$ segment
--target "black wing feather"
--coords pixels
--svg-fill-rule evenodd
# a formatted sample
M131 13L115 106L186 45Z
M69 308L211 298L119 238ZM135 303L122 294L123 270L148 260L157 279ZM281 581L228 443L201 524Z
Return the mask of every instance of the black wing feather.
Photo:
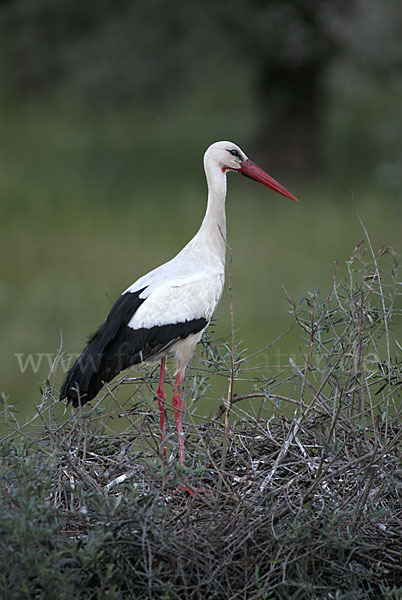
M136 329L127 326L136 311L145 299L139 297L143 289L135 292L127 292L120 297L113 306L106 320L90 338L85 349L67 374L60 392L60 400L66 399L76 407L79 403L84 404L95 397L105 382L110 382L118 373L127 368L156 356L180 339L184 339L190 334L200 332L208 323L205 318L201 318L173 324Z
M91 395L91 391L94 391L93 376L99 371L106 348L116 337L121 329L127 325L133 315L145 299L139 297L141 293L145 288L134 293L128 292L122 294L112 307L105 321L89 339L86 347L67 374L60 392L60 400L65 398L72 401L74 406L78 406L79 400L83 403L95 396L98 390Z

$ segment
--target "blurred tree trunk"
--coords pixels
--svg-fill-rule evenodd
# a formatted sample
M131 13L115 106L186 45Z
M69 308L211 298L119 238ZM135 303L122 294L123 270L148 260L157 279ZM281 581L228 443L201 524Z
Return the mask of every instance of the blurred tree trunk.
M288 172L305 177L317 175L324 166L321 120L326 101L326 94L322 84L325 64L320 61L313 61L295 68L282 64L275 66L271 63L266 70L262 71L258 90L262 111L262 126L257 141L259 152L264 155L270 168L278 172Z

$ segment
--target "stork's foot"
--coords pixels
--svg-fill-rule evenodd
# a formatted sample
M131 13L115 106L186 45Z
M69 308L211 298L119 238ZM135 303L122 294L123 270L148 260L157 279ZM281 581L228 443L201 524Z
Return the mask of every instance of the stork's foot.
M174 494L183 493L188 495L192 497L197 496L210 496L212 493L211 489L207 488L201 488L194 486L187 481L185 481L176 487Z
M197 494L199 490L196 488L192 487L186 483L182 483L175 489L174 494L184 493L190 496L193 496Z

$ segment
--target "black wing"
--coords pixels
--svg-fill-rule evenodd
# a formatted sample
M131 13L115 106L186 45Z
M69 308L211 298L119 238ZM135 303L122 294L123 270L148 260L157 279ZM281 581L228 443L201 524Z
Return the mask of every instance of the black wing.
M190 334L200 332L208 323L205 317L184 322L146 328L134 329L128 326L129 321L145 299L139 297L144 288L133 293L128 291L120 297L113 306L106 320L90 338L85 349L67 374L60 392L60 401L65 398L75 406L86 403L95 397L105 382L109 382L124 369L149 359L164 351L177 341L185 338Z

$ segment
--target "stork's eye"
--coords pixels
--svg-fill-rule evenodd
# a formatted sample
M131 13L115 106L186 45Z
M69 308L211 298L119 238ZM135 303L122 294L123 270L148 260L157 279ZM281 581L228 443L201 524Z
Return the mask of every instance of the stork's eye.
M239 158L240 158L240 154L239 153L236 149L231 149L233 150L228 150L230 154Z

